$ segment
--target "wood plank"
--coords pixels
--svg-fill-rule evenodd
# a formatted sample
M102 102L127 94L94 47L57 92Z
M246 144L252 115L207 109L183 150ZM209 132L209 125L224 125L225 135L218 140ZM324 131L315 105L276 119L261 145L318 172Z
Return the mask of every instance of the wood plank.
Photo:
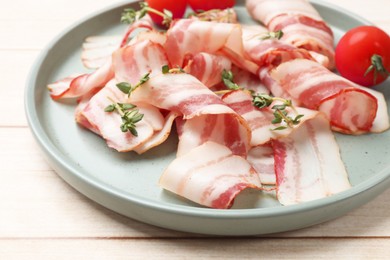
M52 171L44 159L28 128L0 128L0 173L2 180L0 184L0 207L7 210L0 211L0 238L53 237L67 238L72 237L112 237L116 238L127 237L179 237L194 236L188 234L170 231L146 225L119 215L91 201L73 189ZM341 218L309 228L302 230L272 235L279 237L321 237L325 236L338 237L390 237L390 188L373 201Z
M259 238L238 238L234 239L122 239L118 240L104 239L78 239L66 240L62 239L2 240L0 250L0 259L31 259L32 255L36 259L164 259L386 259L390 254L390 239L357 239L353 240L345 239L281 239Z
M0 82L0 112L0 126L26 126L27 124L25 117L24 106L24 97L25 85L27 80L27 76L38 54L38 51L24 51L20 50L10 51L0 50L0 69L1 73Z

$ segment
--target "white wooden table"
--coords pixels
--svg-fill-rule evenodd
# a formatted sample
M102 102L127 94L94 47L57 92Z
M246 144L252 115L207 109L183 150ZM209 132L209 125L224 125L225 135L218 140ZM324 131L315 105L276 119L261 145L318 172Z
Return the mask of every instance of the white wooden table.
M25 83L29 70L38 54L50 40L66 27L93 11L111 4L117 0L41 0L37 1L21 0L3 0L0 4L0 183L0 259L121 259L146 257L151 258L249 258L280 259L284 258L315 259L390 259L390 189L366 205L338 219L302 230L262 237L231 238L198 236L158 228L123 217L100 206L83 196L59 178L45 161L29 130L24 114L23 96ZM390 0L328 0L327 1L361 15L386 31L390 34Z

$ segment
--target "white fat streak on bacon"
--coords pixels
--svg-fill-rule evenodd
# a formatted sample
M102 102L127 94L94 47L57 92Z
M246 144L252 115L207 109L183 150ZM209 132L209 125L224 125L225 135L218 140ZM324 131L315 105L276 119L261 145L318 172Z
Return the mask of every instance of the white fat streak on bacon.
M282 41L307 50L327 57L328 61L326 65L329 69L333 69L335 65L334 57L335 53L334 46L334 39L332 30L328 27L324 21L316 21L306 17L300 16L293 16L283 15L274 18L267 28L271 31L283 30L283 34Z
M319 110L325 113L333 126L337 129L343 129L344 133L357 134L370 131L377 113L378 105L377 99L371 94L361 88L357 88L355 84L333 73L317 63L309 60L297 59L281 64L275 69L271 71L271 77L296 101L303 106L312 109Z
M178 116L179 115L173 112L170 112L169 114L165 116L164 120L164 124L162 128L160 130L156 131L152 137L142 144L134 148L134 151L140 154L144 153L149 150L159 145L165 141L168 138L172 128L174 121ZM144 116L145 120L146 119L148 118L146 114ZM147 120L150 124L150 119Z
M154 29L154 24L150 16L149 15L145 15L144 17L140 19L129 25L124 34L122 37L121 44L120 42L120 47L123 47L127 45L130 40L131 42L131 38L139 33L140 29L142 28L149 31L153 31Z
M117 102L124 102L125 100L124 94L117 88L115 80L111 80L105 87L92 97L84 107L76 116L77 121L84 126L89 126L96 131L93 131L106 140L108 146L120 152L125 152L130 151L139 145L142 144L152 137L153 133L157 130L161 130L164 120L158 109L148 104L137 104L140 113L148 114L150 120L152 119L160 121L149 124L147 120L141 120L136 126L138 134L137 138L128 132L125 133L121 131L120 126L123 122L120 116L117 112L105 112L106 107L113 103L109 98ZM153 129L153 126L158 126L158 129Z
M114 74L112 68L112 64L111 59L108 59L103 66L91 73L82 74L76 77L72 76L68 77L54 83L48 85L48 87L50 94L53 99L74 98L78 98L94 89L103 87L113 78Z
M235 113L221 101L219 97L192 75L184 73L174 74L169 73L151 77L144 85L132 92L130 99L131 102L147 102L160 108L180 113L186 120L203 114L212 114Z
M345 167L342 161L338 145L330 129L329 124L326 118L322 116L319 116L307 122L285 138L273 141L273 146L275 154L275 170L277 177L277 197L280 203L284 205L290 205L314 200L330 196L348 189L351 187Z
M230 60L223 56L219 55L215 55L202 52L195 55L189 62L185 69L186 72L192 75L202 82L205 85L210 88L222 82L222 72L225 70L229 71L232 65Z
M245 70L241 69L236 66L232 66L232 70L231 70L234 76L234 82L239 86L245 89L251 90L255 92L256 93L265 93L269 94L270 92L268 89L262 82L258 76L251 73Z
M172 67L184 67L187 61L192 59L193 56L201 52L206 52L212 54L222 54L231 59L234 64L251 72L256 73L258 66L249 60L244 52L242 42L242 35L241 26L238 24L216 23L214 22L200 21L192 19L175 20L167 32L167 39L165 47Z
M269 108L258 109L253 104L251 95L243 91L235 91L223 96L223 101L244 118L250 128L252 133L251 144L252 147L264 144L274 139L278 139L289 135L295 128L300 127L304 122L317 116L318 112L313 110L297 107L297 115L290 109L286 109L288 112L290 117L295 118L299 114L305 115L301 119L299 124L298 124L293 127L288 127L285 129L276 131L272 130L280 126L287 126L285 123L275 124L271 123L274 118L273 111ZM277 103L276 101L271 107Z
M307 0L294 0L282 1L264 0L260 1L252 0L247 0L247 7L252 17L260 21L271 31L275 31L282 30L284 34L281 40L282 40L299 48L303 48L318 53L327 57L328 61L325 65L330 69L334 69L334 39L332 30L330 28L324 21L319 14Z
M268 142L267 144L256 146L251 148L248 153L247 159L248 161L256 171L258 173L261 183L267 185L276 185L276 177L274 167L275 167L274 160L274 151L272 146Z
M321 16L307 0L246 0L246 6L248 11L253 18L261 22L266 26L270 23L272 19L280 15L286 14L293 15L302 15L318 20L322 20Z
M81 58L83 65L87 68L92 69L96 69L104 65L107 60L110 59L111 55L115 50L119 48L122 36L117 35L113 35L109 36L91 36L86 38L82 46L82 51Z
M229 148L234 154L246 157L247 153L250 148L250 132L248 127L244 121L235 113L226 113L222 114L207 114L184 120L177 120L177 124L179 129L179 141L177 153L178 157L189 152L194 148L201 145L206 142L211 141L221 144Z
M244 189L249 188L261 189L261 184L258 176L255 171L251 166L244 158L235 155L225 146L212 142L207 142L202 145L195 148L186 154L175 159L166 169L160 179L159 183L163 188L201 205L208 207L222 209L226 209L231 207L236 196Z
M113 61L113 65L115 73L115 79L119 82L127 82L133 85L137 83L146 73L151 72L150 76L161 74L161 67L169 62L168 61L164 50L162 46L149 40L145 40L136 43L132 45L126 46L114 52L112 57Z
M307 50L303 49L297 47L282 41L274 38L270 39L263 39L261 38L267 36L268 32L266 28L259 25L252 25L248 26L242 26L243 34L243 46L245 52L251 60L259 66L259 71L266 67L270 69L284 62L294 59L301 58L310 59L314 60L314 57ZM318 61L323 62L323 58Z
M192 148L209 140L217 141L229 147L236 154L245 156L249 148L250 136L250 130L245 121L233 110L229 107L213 92L192 75L183 73L175 74L169 73L152 77L144 84L133 92L130 97L130 103L137 102L146 102L154 105L160 108L174 112L183 117L186 122L187 131L182 131L184 134L181 140L194 139L191 145L182 145L183 149L179 151L188 151ZM212 120L216 125L207 124Z

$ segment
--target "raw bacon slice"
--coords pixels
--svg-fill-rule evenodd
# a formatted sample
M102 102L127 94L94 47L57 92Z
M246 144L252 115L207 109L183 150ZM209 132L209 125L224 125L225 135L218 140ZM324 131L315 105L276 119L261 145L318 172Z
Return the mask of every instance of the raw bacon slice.
M83 65L87 68L92 69L96 69L104 65L114 51L119 48L122 37L117 35L111 36L91 36L86 38L82 46L82 53L81 58Z
M321 111L325 113L333 126L337 129L343 132L353 134L358 134L371 131L378 109L378 101L374 96L358 87L353 83L331 72L319 64L309 60L298 59L283 63L275 69L271 71L271 77L279 84L281 88L291 96L297 104L307 108Z
M178 116L176 113L171 112L165 117L164 121L164 125L161 130L155 132L153 136L145 142L142 144L134 148L134 151L140 154L144 153L149 150L161 144L168 138L172 128L174 121ZM147 118L147 115L143 117Z
M298 128L287 137L272 142L275 154L275 170L277 178L277 197L280 203L284 205L290 205L305 202L330 196L348 189L351 187L345 167L341 159L338 145L330 129L329 124L326 118L320 115Z
M243 50L241 25L237 24L219 23L202 21L191 19L183 19L181 20L176 20L167 32L167 40L165 46L166 51L172 67L185 67L187 61L192 59L193 56L201 52L206 52L210 54L222 54L231 60L236 65L253 73L257 72L258 66L249 60Z
M232 66L232 67L231 71L234 76L234 82L239 86L245 89L247 89L255 92L256 93L264 93L269 94L270 92L268 89L262 82L258 76L251 73L245 70L241 69L236 66Z
M77 98L82 96L95 89L104 87L113 77L114 75L112 68L112 64L110 58L103 66L99 68L95 71L91 73L82 74L77 76L73 76L67 77L63 79L48 85L51 97L56 100L66 98Z
M177 120L177 126L179 138L179 142L177 152L178 157L189 152L194 148L208 141L212 141L223 145L227 147L236 155L246 157L247 153L250 148L249 141L249 133L244 120L238 120L237 114L227 113L223 114L208 114L202 115L186 120Z
M152 77L143 85L132 93L130 99L130 103L145 102L176 113L182 116L184 120L187 120L187 127L197 132L193 134L196 138L195 143L201 144L209 140L217 140L213 137L217 134L219 138L223 136L223 144L227 145L236 153L240 155L245 156L249 148L250 136L250 130L243 119L229 107L214 93L193 76L185 73L173 74L169 73Z
M113 63L113 67L115 74L115 79L119 82L127 82L131 84L135 84L139 81L142 76L149 72L151 72L150 76L161 74L161 66L168 64L168 61L164 50L162 46L149 40L144 41L140 41L131 45L123 47L114 52L112 56Z
M251 16L266 25L270 23L272 19L278 16L286 14L293 15L302 15L318 20L322 19L318 12L314 8L313 6L309 4L307 0L246 0L246 6L248 11Z
M281 0L277 1L273 0L247 0L247 8L252 17L262 22L267 27L269 31L275 31L282 30L284 34L283 35L282 40L299 48L303 48L327 56L329 60L328 68L333 69L334 67L334 48L333 44L334 40L332 31L319 14L307 0Z
M253 168L244 158L235 155L225 146L212 142L207 142L202 145L195 148L186 154L175 159L164 172L160 179L159 184L165 189L206 207L221 209L226 209L231 207L236 196L244 189L249 188L261 189L261 184L257 174Z
M284 62L294 59L301 58L314 60L311 54L307 50L298 48L292 45L279 40L275 38L267 39L263 39L264 36L269 33L267 29L259 25L246 25L242 27L243 33L243 45L245 53L249 56L251 60L257 64L261 69L266 68L270 69L279 65ZM322 58L320 62L325 62Z
M202 82L205 85L210 88L222 82L222 72L225 70L229 71L231 68L231 61L227 58L223 56L210 54L202 52L195 55L192 60L191 59L185 69L186 72L192 75Z
M248 153L247 159L248 161L256 171L259 175L260 180L263 185L276 185L276 176L274 168L275 167L274 160L274 151L272 146L269 142L268 144L252 147Z
M279 124L273 124L272 121L274 118L273 111L269 108L258 109L253 104L251 95L243 91L233 91L223 96L223 101L231 107L235 111L244 118L251 130L252 134L250 145L255 146L262 145L274 139L278 139L288 135L297 127L298 127L306 121L311 119L317 116L318 112L313 110L297 107L297 114L290 109L287 109L289 116L293 118L300 114L304 115L301 119L299 124L293 127L295 128L288 127L283 130L273 131L276 127L283 126L287 126L283 123Z
M158 121L152 125L157 125L158 129L153 129L155 128L144 119L137 123L137 128L138 136L136 137L128 132L125 133L121 131L120 126L123 123L121 117L115 112L104 112L105 108L113 102L109 98L118 102L124 102L126 98L122 92L116 87L116 83L113 79L101 90L97 94L93 96L80 112L75 116L78 122L92 130L106 140L108 146L120 152L130 151L141 144L145 143L155 132L161 130L164 122L164 119L160 113L159 109L147 104L144 105L138 104L141 113L148 113L149 120L152 118ZM153 117L150 116L152 113Z

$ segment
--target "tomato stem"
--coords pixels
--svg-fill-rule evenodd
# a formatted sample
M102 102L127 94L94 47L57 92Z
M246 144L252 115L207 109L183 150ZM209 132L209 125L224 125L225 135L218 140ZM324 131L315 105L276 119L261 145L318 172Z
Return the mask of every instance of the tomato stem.
M374 86L376 83L377 77L378 73L379 73L384 76L386 76L390 75L390 72L384 67L383 63L382 56L378 55L379 54L374 54L371 58L371 64L366 71L364 75L365 76L372 71L373 71L374 75Z

